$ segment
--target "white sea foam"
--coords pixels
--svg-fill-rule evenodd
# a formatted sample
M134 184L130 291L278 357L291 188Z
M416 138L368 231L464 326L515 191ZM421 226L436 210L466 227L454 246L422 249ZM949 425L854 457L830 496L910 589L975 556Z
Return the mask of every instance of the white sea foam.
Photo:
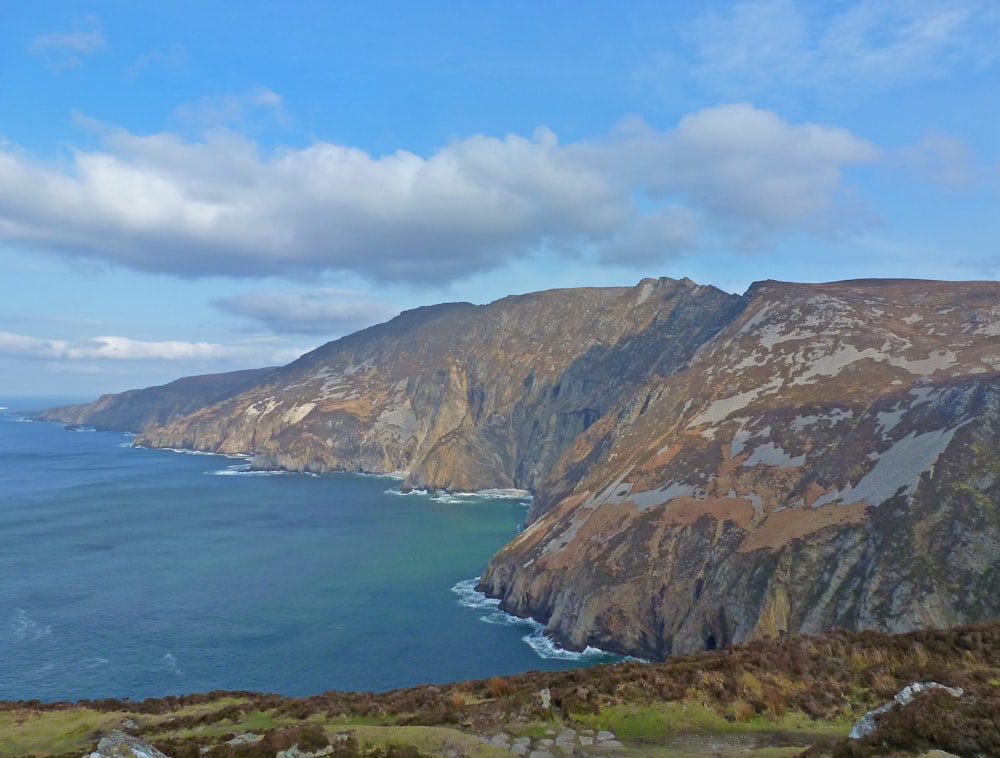
M220 469L203 472L209 475L228 476L283 476L287 475L310 476L314 477L319 475L312 472L303 472L280 470L252 470L247 462L226 467L225 469Z
M11 623L14 639L20 642L40 641L40 640L52 637L52 629L50 625L41 625L35 620L23 609L16 609Z
M351 472L343 472L355 476L374 478L380 478L391 479L397 481L403 481L409 473L405 472L394 472L378 473L359 471L353 471Z
M95 669L106 665L110 662L107 658L96 656L83 659L78 663L79 668L84 669Z
M165 669L179 675L183 675L183 671L179 667L176 657L169 651L163 655L160 660L160 666Z
M384 494L405 496L416 495L427 497L434 502L446 504L462 504L480 500L513 500L522 501L526 506L531 502L532 496L530 492L524 490L506 489L490 489L474 492L447 492L438 490L414 489L404 491L397 489L387 489Z
M530 631L521 638L540 658L592 662L603 660L618 660L619 657L596 648L588 647L582 652L571 651L561 647L554 639L545 634L545 626L532 618L521 618L505 612L499 609L500 600L488 597L483 593L476 590L479 578L460 581L451 589L458 597L459 605L486 612L479 619L485 622L498 625L527 627Z
M493 488L491 489L484 489L473 494L477 497L491 499L509 499L531 501L533 497L532 493L528 490L509 488Z
M413 489L405 491L395 488L391 488L384 491L384 494L398 496L422 496L426 497L430 495L429 491L422 489Z
M538 628L522 638L532 648L539 657L546 659L593 661L609 659L613 655L599 649L589 646L582 652L570 651L560 647L556 641L544 634L544 627L538 623Z
M230 453L224 453L212 452L178 448L156 448L159 449L180 454L202 456L210 456L227 458L232 459L248 461L252 459L252 456L248 454Z

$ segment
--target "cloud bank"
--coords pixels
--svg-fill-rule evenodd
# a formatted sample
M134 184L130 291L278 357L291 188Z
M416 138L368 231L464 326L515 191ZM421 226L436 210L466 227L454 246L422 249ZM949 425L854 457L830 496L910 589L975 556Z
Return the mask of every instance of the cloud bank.
M259 346L240 345L230 346L204 342L169 341L142 341L120 336L101 336L79 341L40 338L0 331L0 355L22 358L77 361L85 360L138 361L205 361L266 363L283 363L298 357L299 351L278 351L266 358Z
M339 336L387 319L399 312L384 304L368 300L357 301L355 292L326 288L318 290L276 290L248 293L212 300L213 304L221 310L256 322L276 333Z
M403 150L377 157L357 148L320 141L305 148L264 151L257 143L224 129L191 141L169 133L137 136L124 129L104 128L100 150L76 150L69 165L49 165L30 158L14 146L0 146L0 240L27 248L111 262L137 270L189 277L311 276L321 272L353 272L372 281L445 284L541 250L584 251L605 261L651 262L718 244L760 250L784 234L826 234L854 220L843 175L845 168L880 161L881 149L844 129L826 125L790 123L773 112L738 103L705 109L684 117L673 129L659 130L637 120L622 123L603 139L562 145L551 131L542 127L530 136L473 136L450 143L426 157ZM248 312L262 305L236 300L223 307ZM280 103L278 95L262 90L271 104Z

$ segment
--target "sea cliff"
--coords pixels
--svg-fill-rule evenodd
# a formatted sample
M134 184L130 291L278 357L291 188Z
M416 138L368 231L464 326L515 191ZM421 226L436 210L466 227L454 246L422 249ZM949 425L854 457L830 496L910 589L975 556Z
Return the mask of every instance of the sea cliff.
M493 558L480 584L511 613L537 618L568 647L596 646L652 659L752 639L840 627L894 631L1000 617L1000 283L860 280L815 285L759 281L741 297L685 280L659 279L624 288L558 290L511 297L483 306L458 303L419 309L319 348L285 367L270 369L185 413L167 412L162 387L144 391L155 416L136 437L136 444L250 454L255 467L310 471L405 472L404 486L447 489L524 488L535 494L526 530ZM112 413L118 400L105 398L95 406L51 412L48 417L87 423L90 413Z

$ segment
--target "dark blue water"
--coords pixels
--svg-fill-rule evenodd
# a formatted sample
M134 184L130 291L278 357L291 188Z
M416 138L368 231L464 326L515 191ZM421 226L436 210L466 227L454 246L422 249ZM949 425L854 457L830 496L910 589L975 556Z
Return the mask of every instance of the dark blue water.
M45 401L0 401L0 505L0 699L136 698L215 689L245 689L300 695L335 689L379 691L400 686L478 678L538 668L567 668L606 659L594 651L582 657L556 650L535 626L508 617L470 589L489 557L515 534L527 511L523 500L398 495L392 479L354 475L253 474L240 459L131 448L129 437L116 433L69 430L58 424L27 421L15 411L46 407Z

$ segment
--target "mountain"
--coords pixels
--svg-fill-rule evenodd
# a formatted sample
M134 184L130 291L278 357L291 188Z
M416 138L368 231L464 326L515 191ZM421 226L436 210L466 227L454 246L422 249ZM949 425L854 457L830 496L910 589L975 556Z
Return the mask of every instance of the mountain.
M264 368L182 378L166 385L105 395L92 403L51 408L39 414L41 419L88 425L98 429L138 432L149 427L168 423L261 383L273 368Z
M872 280L817 284L757 282L741 297L685 280L643 280L636 287L558 290L511 297L484 306L456 303L408 311L391 321L330 343L213 400L200 398L175 415L166 387L143 390L143 414L123 395L48 416L92 425L91 414L121 412L123 418L156 418L136 437L136 444L253 454L253 467L321 471L405 472L404 486L452 489L525 488L535 495L526 530L492 559L480 586L512 613L538 618L570 648L591 645L654 659L749 639L841 627L896 631L1000 617L1000 283Z
M390 321L328 344L267 375L265 382L175 421L143 430L135 444L252 454L254 468L320 471L406 472L406 487L463 490L490 488L534 488L536 480L554 464L563 450L623 394L629 393L651 375L666 375L680 368L740 307L740 298L689 281L647 280L632 288L558 290L506 298L485 306L454 303L409 311Z
M857 281L815 285L763 282L752 287L739 314L697 352L683 372L650 379L585 432L537 486L544 494L530 516L534 523L492 560L480 586L511 612L541 619L557 637L573 647L593 645L656 659L752 638L844 627L897 631L999 616L1000 605L1000 284L896 281Z

